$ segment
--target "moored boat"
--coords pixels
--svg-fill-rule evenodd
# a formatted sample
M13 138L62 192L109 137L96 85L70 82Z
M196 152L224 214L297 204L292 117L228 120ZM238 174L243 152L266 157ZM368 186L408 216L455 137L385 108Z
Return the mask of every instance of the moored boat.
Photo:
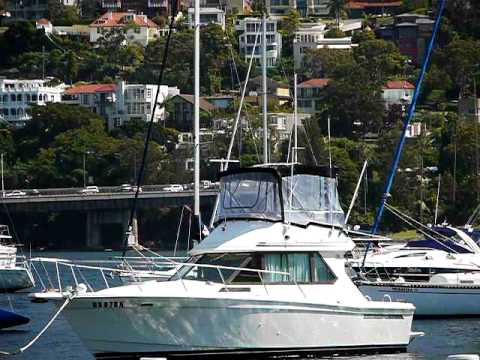
M309 168L295 165L241 169L226 172L221 174L221 189L215 227L211 234L191 251L192 256L168 282L151 281L90 292L88 286L80 286L62 296L71 298L63 313L87 348L99 358L186 354L264 353L269 354L302 353L353 353L403 351L408 345L412 337L411 326L414 308L411 304L382 301L371 301L364 297L345 272L344 255L355 246L343 229L343 212L339 204L334 173L331 168Z

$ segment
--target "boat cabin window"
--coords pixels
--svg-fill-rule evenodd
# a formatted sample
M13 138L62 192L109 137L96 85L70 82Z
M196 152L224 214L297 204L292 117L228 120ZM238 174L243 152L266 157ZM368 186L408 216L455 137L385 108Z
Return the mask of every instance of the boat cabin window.
M291 176L286 176L282 178L282 187L284 203L285 221L305 225L309 223L316 223L331 224L343 226L344 222L344 213L341 207L337 190L337 183L335 178L325 177L316 175L302 174L298 174Z
M275 252L273 253L262 253L248 254L244 253L232 254L228 253L220 254L208 254L191 258L192 263L204 266L185 265L173 276L172 280L182 279L189 280L208 281L217 283L234 284L279 284L298 283L302 284L315 283L335 283L336 277L320 255L315 252L307 252L285 253ZM256 272L250 270L265 270L273 273ZM230 268L243 268L249 270L229 269Z
M274 174L259 172L246 172L244 173L237 173L225 176L221 178L219 207L216 216L216 221L220 221L231 218L252 219L266 219L276 221L282 221L282 213L278 179Z

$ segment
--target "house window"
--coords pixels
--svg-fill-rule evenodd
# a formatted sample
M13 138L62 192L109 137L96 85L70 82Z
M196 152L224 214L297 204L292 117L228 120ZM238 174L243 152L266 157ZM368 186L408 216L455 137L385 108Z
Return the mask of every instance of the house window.
M11 102L15 102L16 100L16 96L13 94L11 94L11 98L10 96Z
M10 110L10 114L13 116L16 116L16 109L15 108L11 108Z
M147 89L147 98L151 98L152 94L152 90L151 89Z
M82 94L81 97L81 104L84 105L88 105L89 103L89 98L88 94Z
M39 101L43 101L43 95L41 94L39 94Z
M114 118L114 127L120 127L121 125L121 119L119 118Z
M32 101L35 102L37 101L37 94L32 94Z
M17 102L21 102L22 100L22 96L23 95L19 94L17 96Z

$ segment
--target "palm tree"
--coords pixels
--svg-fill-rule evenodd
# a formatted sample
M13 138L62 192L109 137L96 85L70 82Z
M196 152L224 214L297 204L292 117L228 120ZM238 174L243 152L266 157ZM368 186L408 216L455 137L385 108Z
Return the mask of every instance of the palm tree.
M344 11L346 7L347 0L329 0L328 7L329 5L330 11L330 12L334 13L336 18L336 22L337 28L339 28L340 22L340 18L342 11Z

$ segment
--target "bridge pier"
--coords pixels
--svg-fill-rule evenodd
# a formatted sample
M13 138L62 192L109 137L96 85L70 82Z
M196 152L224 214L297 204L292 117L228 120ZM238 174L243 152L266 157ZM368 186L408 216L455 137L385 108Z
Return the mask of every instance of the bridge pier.
M117 248L121 248L124 237L127 230L130 213L128 210L104 210L102 211L89 211L86 215L86 247L90 249Z

